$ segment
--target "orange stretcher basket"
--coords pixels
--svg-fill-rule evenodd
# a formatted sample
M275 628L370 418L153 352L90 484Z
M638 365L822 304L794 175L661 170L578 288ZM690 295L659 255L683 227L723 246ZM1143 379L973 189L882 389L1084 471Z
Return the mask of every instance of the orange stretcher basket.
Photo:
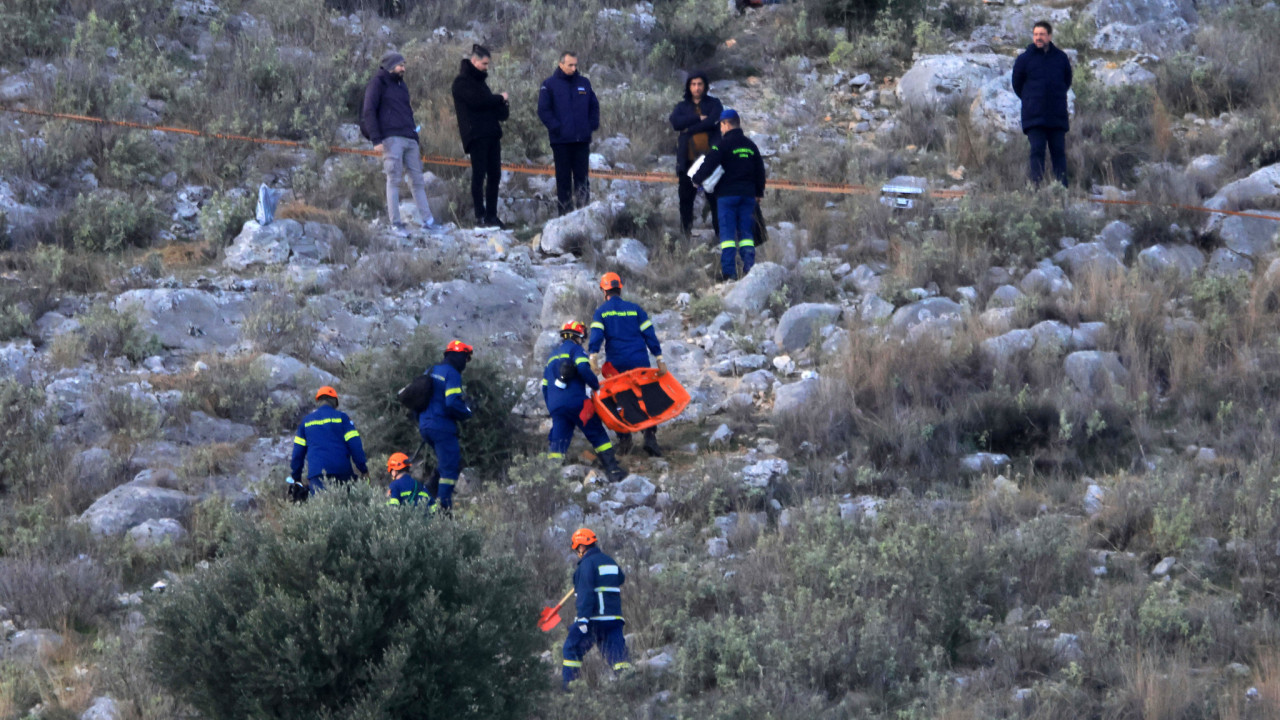
M660 377L657 368L637 368L624 373L613 375L601 380L600 387L594 394L592 401L595 410L605 425L616 432L633 433L652 427L677 417L689 405L690 395L670 372Z

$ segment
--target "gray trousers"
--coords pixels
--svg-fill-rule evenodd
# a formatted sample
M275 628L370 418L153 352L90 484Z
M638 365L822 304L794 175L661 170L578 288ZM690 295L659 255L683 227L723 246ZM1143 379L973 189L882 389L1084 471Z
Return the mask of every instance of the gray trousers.
M421 221L426 224L433 219L427 200L419 145L417 141L408 138L392 136L384 139L382 145L383 169L386 176L386 192L389 220L393 225L401 222L399 209L400 183L407 172L414 199Z

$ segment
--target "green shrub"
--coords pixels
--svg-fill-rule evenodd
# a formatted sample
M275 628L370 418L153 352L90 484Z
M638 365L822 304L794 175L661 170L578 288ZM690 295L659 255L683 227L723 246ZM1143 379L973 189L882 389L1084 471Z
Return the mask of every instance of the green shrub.
M89 195L79 195L61 218L64 233L74 244L75 248L83 252L115 252L131 247L144 247L149 246L161 224L161 216L149 198L140 201L123 194L100 192Z
M199 224L204 240L215 247L222 247L235 238L246 222L254 217L254 201L245 193L227 193L219 192L205 202L200 211Z
M663 57L678 67L693 67L710 57L726 38L731 15L726 3L708 3L701 0L657 0L654 4L654 14L657 21L654 35L663 38L654 48L650 57Z
M143 396L139 396L123 388L113 388L97 396L90 409L93 420L100 428L126 441L138 442L152 438L158 434L163 418L162 412L156 403Z
M128 312L118 312L105 305L96 305L82 318L80 331L85 340L85 349L92 358L103 362L122 355L134 363L162 352L163 348L157 336L146 332L135 315Z
M416 377L442 361L443 343L423 327L399 345L370 352L354 360L343 394L351 399L351 408L360 427L367 451L371 453L412 452L420 442L416 419L397 401L396 392ZM463 376L464 397L475 415L460 424L459 438L464 466L478 468L486 474L497 474L504 470L520 447L520 435L511 412L521 392L507 377L503 368L491 357L481 354L470 362Z
M0 50L0 62L7 63L15 62L31 55L46 56L61 48L66 36L54 31L61 0L13 0L0 7L0 36L7 38Z
M254 301L246 313L243 329L244 337L252 342L260 351L275 354L286 354L305 360L310 358L316 333L306 310L301 308L288 294L272 293Z
M302 401L311 399L301 393L293 395L273 392L271 383L265 372L242 359L229 360L213 358L207 360L208 367L180 380L184 407L238 422L251 424L265 432L282 434L293 430L307 407Z
M54 418L44 411L45 396L42 390L10 379L0 380L0 441L0 491L9 491L30 485L35 488L46 475L52 449L49 444L53 429Z
M347 492L331 492L282 515L277 529L262 523L241 522L223 556L210 568L177 585L161 599L154 613L153 667L164 684L212 720L249 717L306 718L326 717L399 718L527 718L543 683L537 656L544 642L532 622L538 609L528 591L531 575L510 557L493 554L483 534L461 523L435 521L424 514L386 508L379 493L360 484Z
M724 311L724 304L723 299L720 295L708 294L697 298L690 303L687 312L690 322L695 325L700 325L708 323Z

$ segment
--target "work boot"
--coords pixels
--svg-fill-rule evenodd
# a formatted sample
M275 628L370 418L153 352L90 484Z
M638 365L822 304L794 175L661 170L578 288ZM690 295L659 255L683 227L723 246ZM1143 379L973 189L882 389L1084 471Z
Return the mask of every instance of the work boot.
M503 222L494 214L492 215L487 215L482 221L484 226L492 227L496 227L501 230L507 229L507 225Z
M615 448L618 455L625 455L630 453L633 445L632 441L631 434L627 433L618 433Z
M609 449L598 454L598 458L604 469L609 482L615 483L623 480L629 475L629 471L624 468L619 464L614 449Z
M644 431L644 450L652 457L662 457L662 452L656 438L656 428L649 428Z

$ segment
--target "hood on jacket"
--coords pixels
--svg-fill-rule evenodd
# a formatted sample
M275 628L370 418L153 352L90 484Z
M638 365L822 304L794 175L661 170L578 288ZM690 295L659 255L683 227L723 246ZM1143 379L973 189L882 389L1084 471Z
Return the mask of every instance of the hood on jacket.
M460 74L482 82L487 80L488 71L482 71L475 67L469 58L465 58L461 60Z
M710 84L708 76L706 72L701 70L695 70L686 80L684 90L684 99L691 102L693 98L690 88L691 82L695 79L701 78L704 82L706 86L706 91L704 94L704 99L710 92Z
M381 58L380 67L388 71L393 70L397 65L406 63L403 55L395 51L389 51Z

